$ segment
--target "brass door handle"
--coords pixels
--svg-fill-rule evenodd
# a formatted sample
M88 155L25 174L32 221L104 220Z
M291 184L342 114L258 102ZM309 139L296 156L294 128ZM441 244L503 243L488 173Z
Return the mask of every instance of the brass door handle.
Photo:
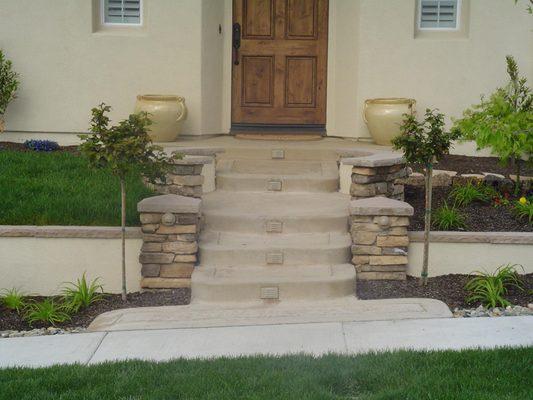
M233 26L233 38L232 42L233 52L233 63L234 65L238 65L240 64L239 55L239 49L241 45L241 27L239 23L234 23Z

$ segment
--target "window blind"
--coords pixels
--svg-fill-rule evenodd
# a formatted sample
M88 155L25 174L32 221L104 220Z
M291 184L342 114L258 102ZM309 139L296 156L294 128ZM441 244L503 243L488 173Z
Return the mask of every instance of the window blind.
M130 24L141 24L141 0L104 0L104 23Z

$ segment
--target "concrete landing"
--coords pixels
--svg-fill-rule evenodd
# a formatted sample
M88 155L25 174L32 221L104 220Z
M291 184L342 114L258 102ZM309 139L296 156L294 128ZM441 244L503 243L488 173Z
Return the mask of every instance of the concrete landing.
M185 306L147 307L111 311L98 316L88 328L92 331L114 331L164 329L238 326L340 322L443 318L453 316L448 307L441 301L429 299L358 300L354 297L323 301L292 301L277 303L232 303L218 304L198 302Z

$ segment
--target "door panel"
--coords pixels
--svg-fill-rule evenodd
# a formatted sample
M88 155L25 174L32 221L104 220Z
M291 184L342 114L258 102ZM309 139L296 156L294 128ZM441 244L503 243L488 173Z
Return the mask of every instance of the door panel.
M327 41L328 17L328 0L234 0L234 23L240 24L242 31L240 46L234 57L232 84L232 124L325 125L326 117Z

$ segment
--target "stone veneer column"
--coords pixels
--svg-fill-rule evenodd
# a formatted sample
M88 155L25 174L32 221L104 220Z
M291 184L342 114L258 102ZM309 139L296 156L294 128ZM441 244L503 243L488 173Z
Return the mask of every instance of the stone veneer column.
M142 265L142 274L141 287L155 289L189 287L191 275L197 261L201 200L194 198L169 194L147 198L138 203L137 208L140 214L140 220L142 225L143 243L139 260Z
M350 206L350 230L352 238L352 262L355 266L357 272L356 277L361 280L405 280L408 260L407 254L409 242L407 231L410 216L414 213L413 207L404 202L383 197L376 197L358 200L352 200Z
M166 183L153 185L154 189L159 193L164 194L175 194L190 197L201 198L203 193L202 186L204 182L204 178L201 174L204 165L213 163L213 157L209 156L185 156L185 158L173 161L174 166L171 171L167 176Z
M350 189L350 193L353 199L359 199L377 196L383 196L399 200L403 200L404 196L404 186L395 182L398 179L407 176L406 162L403 157L394 153L376 153L369 156L342 159L343 165L352 165L352 181Z

